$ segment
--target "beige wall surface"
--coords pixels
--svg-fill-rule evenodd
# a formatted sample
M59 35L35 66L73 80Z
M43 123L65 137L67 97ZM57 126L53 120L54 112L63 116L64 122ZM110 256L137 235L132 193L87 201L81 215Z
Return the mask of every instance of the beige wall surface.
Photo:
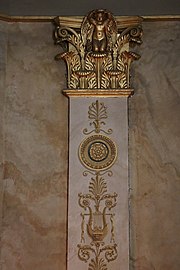
M143 27L144 31L143 43L140 48L141 58L138 62L134 63L132 81L136 94L129 100L129 154L130 170L131 194L131 225L132 229L131 234L131 252L133 269L142 270L176 270L180 269L180 236L179 232L180 226L180 216L179 212L180 202L180 127L179 119L180 115L180 59L179 55L180 43L180 22L155 22L153 23L145 23Z
M1 125L3 122L3 130L1 147L1 165L2 169L1 196L2 205L0 211L2 211L1 224L1 248L0 269L7 270L18 270L22 269L29 270L54 270L65 269L66 251L66 196L67 174L67 162L68 120L67 99L61 95L60 91L65 85L64 67L54 61L54 57L58 50L53 44L52 35L52 26L48 24L20 24L13 23L9 24L7 36L2 30L1 39L5 40L1 57L2 62L1 69L5 70L4 83L1 88L2 103L0 107L3 112L1 119ZM0 26L5 32L4 24Z
M9 23L0 22L0 29L0 174L0 270L65 270L66 252L66 233L68 138L68 100L61 94L61 90L66 86L65 65L54 61L54 56L62 49L54 46L52 38L53 26L48 23ZM131 268L137 270L178 270L180 266L178 243L179 208L178 199L179 192L180 158L179 154L180 142L179 138L180 134L179 116L180 112L180 76L179 50L180 38L180 22L154 22L144 24L144 42L138 50L142 57L138 62L133 64L132 75L132 85L135 89L135 94L129 101L129 158L130 166L129 177L131 188Z

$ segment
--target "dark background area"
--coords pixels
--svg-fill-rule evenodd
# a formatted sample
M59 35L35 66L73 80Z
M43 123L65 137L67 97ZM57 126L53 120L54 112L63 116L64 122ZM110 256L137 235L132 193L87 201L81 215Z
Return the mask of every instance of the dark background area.
M93 9L100 8L107 9L115 15L140 15L144 16L149 15L176 15L180 14L180 1L176 0L156 0L152 1L148 0L135 0L110 0L106 1L100 0L63 0L65 1L59 0L0 0L0 13L2 14L18 16L25 15L43 16L44 15L58 15L62 16L79 15L84 15L88 12Z

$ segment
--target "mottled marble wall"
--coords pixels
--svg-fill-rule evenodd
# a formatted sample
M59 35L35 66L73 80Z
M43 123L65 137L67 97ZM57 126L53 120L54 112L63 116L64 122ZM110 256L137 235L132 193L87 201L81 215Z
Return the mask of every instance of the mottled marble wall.
M65 270L66 252L66 204L67 171L68 111L67 100L60 92L65 86L65 64L54 62L54 57L60 49L53 45L52 36L53 25L46 23L8 23L0 22L0 158L1 165L0 170L0 231L1 235L0 258L0 270ZM180 144L179 137L180 133L179 116L180 112L179 89L180 75L179 51L180 41L180 22L158 22L156 23L144 23L144 42L139 50L142 57L139 61L133 64L132 81L136 93L130 100L129 118L130 146L129 159L130 165L131 201L131 265L133 270L179 270L180 266L178 247L178 241L179 207L178 203L179 183L179 152Z
M4 150L4 118L5 98L5 87L6 67L6 61L7 41L7 24L2 22L1 24L0 22L0 235L1 237L2 229L2 224L3 204L3 193L4 189L3 180L3 170ZM0 270L1 268L1 259L0 261ZM1 249L0 249L0 255L1 253ZM0 243L0 247L2 246Z
M64 66L54 61L54 57L59 49L52 45L52 24L14 23L8 25L8 35L6 42L2 42L3 50L1 60L5 78L5 82L1 81L1 109L4 113L4 117L1 116L1 121L3 133L3 140L1 152L3 181L2 182L2 191L1 202L3 197L1 239L1 270L54 270L65 269L66 253L66 194L67 172L67 137L68 121L67 99L61 95L60 91L64 86L65 79ZM5 33L1 34L1 41L5 40ZM0 26L4 28L4 22Z
M129 111L129 145L130 151L129 155L130 167L131 197L132 214L131 223L131 259L132 269L143 270L176 270L180 269L180 250L179 246L180 236L179 232L180 226L180 215L179 213L180 203L180 124L179 120L180 114L180 22L159 22L157 23L144 23L144 42L139 50L142 56L139 62L136 62L133 67L133 84L136 93L129 101L130 108Z

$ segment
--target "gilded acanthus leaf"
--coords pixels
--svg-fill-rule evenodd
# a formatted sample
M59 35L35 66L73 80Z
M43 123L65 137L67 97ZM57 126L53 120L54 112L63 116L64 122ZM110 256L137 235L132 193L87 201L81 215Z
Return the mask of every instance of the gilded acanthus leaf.
M105 89L110 88L110 79L106 72L105 71L102 75L101 86L104 90Z
M97 83L95 73L94 73L89 77L87 78L88 86L88 88L92 89L96 89L97 87Z
M97 99L97 101L93 103L89 106L89 112L88 110L89 118L89 119L94 120L91 124L93 124L95 128L95 132L98 133L100 132L101 126L101 125L105 125L105 122L101 120L107 118L106 105L105 107L104 103L100 103Z
M118 37L114 47L115 47L118 52L119 53L121 53L122 52L124 47L125 47L125 45L129 43L129 38L130 40L129 35L130 34L126 34L122 35L118 35L120 36Z
M101 198L102 195L107 192L107 185L103 178L101 177L96 176L95 180L93 177L92 180L90 183L89 188L89 192L93 194L95 198L96 197Z
M104 71L111 70L112 70L113 67L112 58L110 54L108 54L106 58L103 60L102 64L102 68Z
M85 68L86 70L90 70L94 71L95 69L95 61L93 57L88 53L86 57L85 64Z
M88 270L108 270L107 265L104 260L103 258L98 259L100 260L96 259L97 260L93 259L92 259L89 265L89 266Z
M117 245L115 244L113 245L107 245L101 249L103 250L101 251L105 251L105 257L108 262L113 261L117 258Z
M128 87L127 83L127 79L125 74L122 74L122 76L119 76L118 79L118 84L119 84L121 88L127 88Z
M78 76L73 73L71 75L70 85L69 83L69 88L75 89L78 88L79 83Z
M88 132L87 128L86 127L83 131L83 133L87 135L93 132L98 133L103 132L107 134L111 134L112 133L112 129L108 129L106 132L103 128L102 130L102 126L106 124L103 120L107 118L107 108L104 104L103 102L99 102L97 99L95 103L94 101L89 107L88 115L90 120L95 120L89 123L91 124L89 125L94 126L94 129Z
M81 25L81 29L74 28L69 27L69 22L67 26L61 26L58 17L55 20L56 27L55 34L55 38L56 44L62 45L63 41L71 45L66 49L71 52L76 50L76 54L71 54L71 61L74 62L75 55L79 55L79 60L78 69L80 72L77 77L78 83L74 83L73 70L74 70L72 65L68 64L68 86L78 89L92 89L96 88L105 89L113 89L130 88L130 68L131 62L138 59L138 57L130 57L133 54L129 54L129 59L131 58L131 61L127 61L127 58L122 54L125 52L129 53L131 45L141 44L142 31L140 23L140 18L136 19L138 24L130 26L124 27L116 23L115 19L111 13L106 10L93 10L84 17ZM121 71L126 78L127 84L123 83L119 83L119 79L116 79L117 75L117 71ZM107 74L105 73L108 71L114 71ZM69 61L65 56L64 60ZM57 57L55 58L58 60L61 58ZM89 73L86 71L92 71Z
M94 249L89 245L83 245L79 244L78 247L78 255L81 260L85 262L87 262L90 258L91 252L94 252Z

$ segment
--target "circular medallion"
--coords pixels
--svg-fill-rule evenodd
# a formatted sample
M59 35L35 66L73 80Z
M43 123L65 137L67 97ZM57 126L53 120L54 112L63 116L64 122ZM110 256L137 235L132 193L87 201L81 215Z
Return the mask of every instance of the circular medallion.
M117 151L115 143L108 137L101 135L94 135L87 138L80 144L79 149L79 156L80 160L84 166L90 169L99 170L103 170L108 168L112 166L116 159L117 153Z

